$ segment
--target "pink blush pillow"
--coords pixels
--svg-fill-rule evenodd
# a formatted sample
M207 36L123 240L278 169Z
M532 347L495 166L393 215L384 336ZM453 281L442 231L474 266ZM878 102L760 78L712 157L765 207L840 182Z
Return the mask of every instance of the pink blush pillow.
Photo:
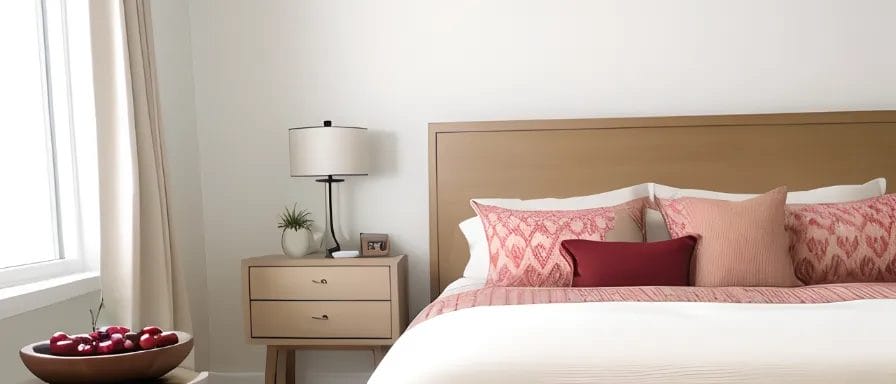
M615 228L617 208L624 208L639 217L647 199L640 199L618 206L576 210L530 211L509 209L472 202L473 207L483 224L489 248L490 263L486 286L545 287L568 287L572 284L573 272L570 260L560 252L560 242L569 239L603 240ZM634 225L633 229L640 236L641 229Z
M692 235L700 239L692 259L691 278L695 286L768 286L789 287L801 285L795 277L789 251L789 239L784 227L784 215L786 195L786 187L782 187L748 200L737 202L697 198L657 199L671 235L676 238Z
M791 252L797 277L806 284L848 283L859 282L896 282L896 195L892 194L855 202L822 204L791 205L787 207L786 226L791 238Z

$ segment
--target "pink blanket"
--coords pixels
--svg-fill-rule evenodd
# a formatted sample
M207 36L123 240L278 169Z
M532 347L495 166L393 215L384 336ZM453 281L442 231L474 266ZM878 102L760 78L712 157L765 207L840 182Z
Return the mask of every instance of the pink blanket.
M496 287L484 288L441 297L429 305L415 318L410 327L439 315L467 308L482 306L593 302L617 302L621 301L644 302L698 302L788 304L815 304L870 299L896 299L896 283L854 283L852 284L839 284L817 285L792 288L762 287L619 287L597 288L540 288Z

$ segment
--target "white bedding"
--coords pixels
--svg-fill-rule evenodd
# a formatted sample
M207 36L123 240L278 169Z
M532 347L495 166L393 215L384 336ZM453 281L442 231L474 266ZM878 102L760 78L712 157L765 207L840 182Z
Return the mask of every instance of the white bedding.
M439 296L440 297L446 296L463 292L483 288L485 285L485 279L480 278L466 277L461 277L448 285Z
M829 304L749 304L608 302L489 306L464 309L432 318L407 331L390 350L372 376L368 384L583 383L764 383L896 383L896 300L864 300Z

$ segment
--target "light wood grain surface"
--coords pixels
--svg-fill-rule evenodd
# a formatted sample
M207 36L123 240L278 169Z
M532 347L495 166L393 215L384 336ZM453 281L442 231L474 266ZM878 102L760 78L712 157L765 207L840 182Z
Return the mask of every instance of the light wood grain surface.
M250 291L252 300L390 300L390 281L389 276L390 268L386 266L307 266L285 267L281 266L263 267L250 267Z
M290 258L283 255L269 255L243 259L241 264L245 333L248 344L267 344L265 384L292 384L296 383L295 354L296 349L365 349L370 351L373 366L379 363L388 347L396 341L408 325L407 288L407 256L332 259L315 254L300 258Z
M391 345L408 325L407 300L407 256L332 259L316 254L300 258L290 258L283 255L270 255L243 259L242 264L244 320L246 338L249 343L283 346L376 346ZM327 314L327 320L318 319Z
M387 301L253 301L251 305L252 317L252 337L257 338L299 338L324 339L329 338L350 339L367 338L392 339L391 312L391 302Z

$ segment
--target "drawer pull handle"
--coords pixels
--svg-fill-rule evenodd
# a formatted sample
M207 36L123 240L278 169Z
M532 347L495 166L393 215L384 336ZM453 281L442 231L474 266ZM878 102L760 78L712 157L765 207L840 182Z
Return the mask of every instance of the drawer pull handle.
M329 319L328 315L324 314L324 315L317 317L319 316L312 316L313 319L320 320L329 320Z
M326 279L322 279L320 280L312 280L313 283L320 284L324 284L324 285L328 284L327 280Z

